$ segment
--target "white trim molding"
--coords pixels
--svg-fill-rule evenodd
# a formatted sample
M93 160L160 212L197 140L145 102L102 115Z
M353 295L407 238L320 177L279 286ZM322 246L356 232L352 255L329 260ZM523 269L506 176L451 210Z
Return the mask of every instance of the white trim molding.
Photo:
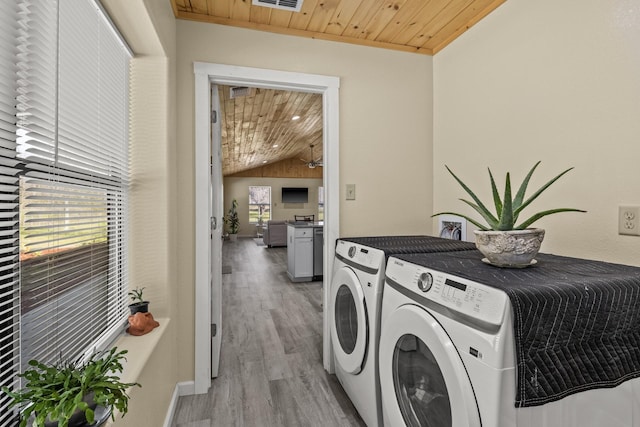
M193 381L183 382L177 383L174 389L164 422L162 427L171 427L177 406L179 397L183 396L192 395L194 394L195 385Z
M218 64L194 62L195 84L195 236L195 363L194 394L202 394L207 392L211 384L211 339L210 335L211 313L211 290L208 278L211 258L208 254L209 221L206 203L208 196L209 145L210 85L215 84L257 87L323 94L323 142L324 148L323 185L325 189L324 249L323 330L323 364L326 371L333 372L333 359L329 333L329 287L335 251L335 244L339 234L339 99L339 89L340 81L337 77Z

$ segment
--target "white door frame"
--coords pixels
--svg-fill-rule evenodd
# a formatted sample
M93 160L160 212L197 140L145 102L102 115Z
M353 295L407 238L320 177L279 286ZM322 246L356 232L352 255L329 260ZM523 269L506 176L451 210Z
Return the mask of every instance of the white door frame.
M211 145L209 178L211 182L209 190L210 210L211 221L210 260L211 317L210 323L214 329L211 333L211 378L218 378L221 349L221 334L215 331L222 331L222 289L220 285L214 286L215 281L222 282L222 240L224 223L223 216L223 183L221 149L221 120L211 120L212 124L210 141ZM220 104L217 85L210 85L211 94L210 109L220 112Z
M333 356L330 339L330 321L329 317L331 272L333 268L336 241L339 235L339 116L338 109L339 81L338 77L208 63L194 62L195 82L195 157L194 161L195 185L195 224L194 228L195 250L195 353L194 390L196 394L206 393L211 385L211 288L208 281L211 258L208 253L208 243L210 232L210 220L207 207L209 181L210 133L209 88L211 84L248 86L323 94L323 185L325 193L323 292L323 365L328 372L333 373Z

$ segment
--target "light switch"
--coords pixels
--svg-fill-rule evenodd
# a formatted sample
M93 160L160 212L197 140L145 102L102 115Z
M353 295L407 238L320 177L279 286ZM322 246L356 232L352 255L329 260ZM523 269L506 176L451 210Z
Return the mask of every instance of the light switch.
M356 199L355 188L355 184L346 184L346 200L354 200Z

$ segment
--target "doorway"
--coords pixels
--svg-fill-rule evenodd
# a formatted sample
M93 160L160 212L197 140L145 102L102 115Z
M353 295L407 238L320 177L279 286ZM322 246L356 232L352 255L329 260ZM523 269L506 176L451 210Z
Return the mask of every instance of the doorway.
M221 143L221 167L224 180L224 205L228 210L233 200L237 201L238 220L235 232L242 237L262 235L268 220L294 220L295 216L312 216L315 221L323 221L322 181L323 173L323 96L319 93L272 89L248 86L241 87L215 84L219 99L212 100L212 105L219 104L214 125L214 145L217 125L221 127L219 139ZM299 198L292 197L294 191L304 191ZM283 239L277 238L275 244L285 243Z
M333 268L334 249L339 233L339 158L338 101L339 79L336 77L206 63L194 63L195 87L195 254L195 385L194 390L196 394L207 393L211 383L211 368L212 352L211 347L212 329L212 286L221 286L221 277L212 277L212 259L217 259L217 255L211 253L210 239L213 223L220 223L221 218L216 218L209 202L211 159L217 149L211 149L211 103L210 88L212 84L274 88L304 92L320 93L323 97L323 150L324 168L323 185L325 193L324 204L324 220L325 242L324 248L323 331L323 364L326 371L333 372L332 353L329 335L329 321L328 316L330 275ZM217 327L216 333L224 333L221 327ZM211 191L222 191L219 187Z

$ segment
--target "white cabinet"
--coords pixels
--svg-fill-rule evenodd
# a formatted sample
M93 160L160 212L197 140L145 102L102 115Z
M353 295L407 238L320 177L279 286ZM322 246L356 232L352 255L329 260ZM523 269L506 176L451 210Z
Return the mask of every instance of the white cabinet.
M293 281L311 281L313 278L313 227L309 227L288 225L287 230L287 240L288 276Z

